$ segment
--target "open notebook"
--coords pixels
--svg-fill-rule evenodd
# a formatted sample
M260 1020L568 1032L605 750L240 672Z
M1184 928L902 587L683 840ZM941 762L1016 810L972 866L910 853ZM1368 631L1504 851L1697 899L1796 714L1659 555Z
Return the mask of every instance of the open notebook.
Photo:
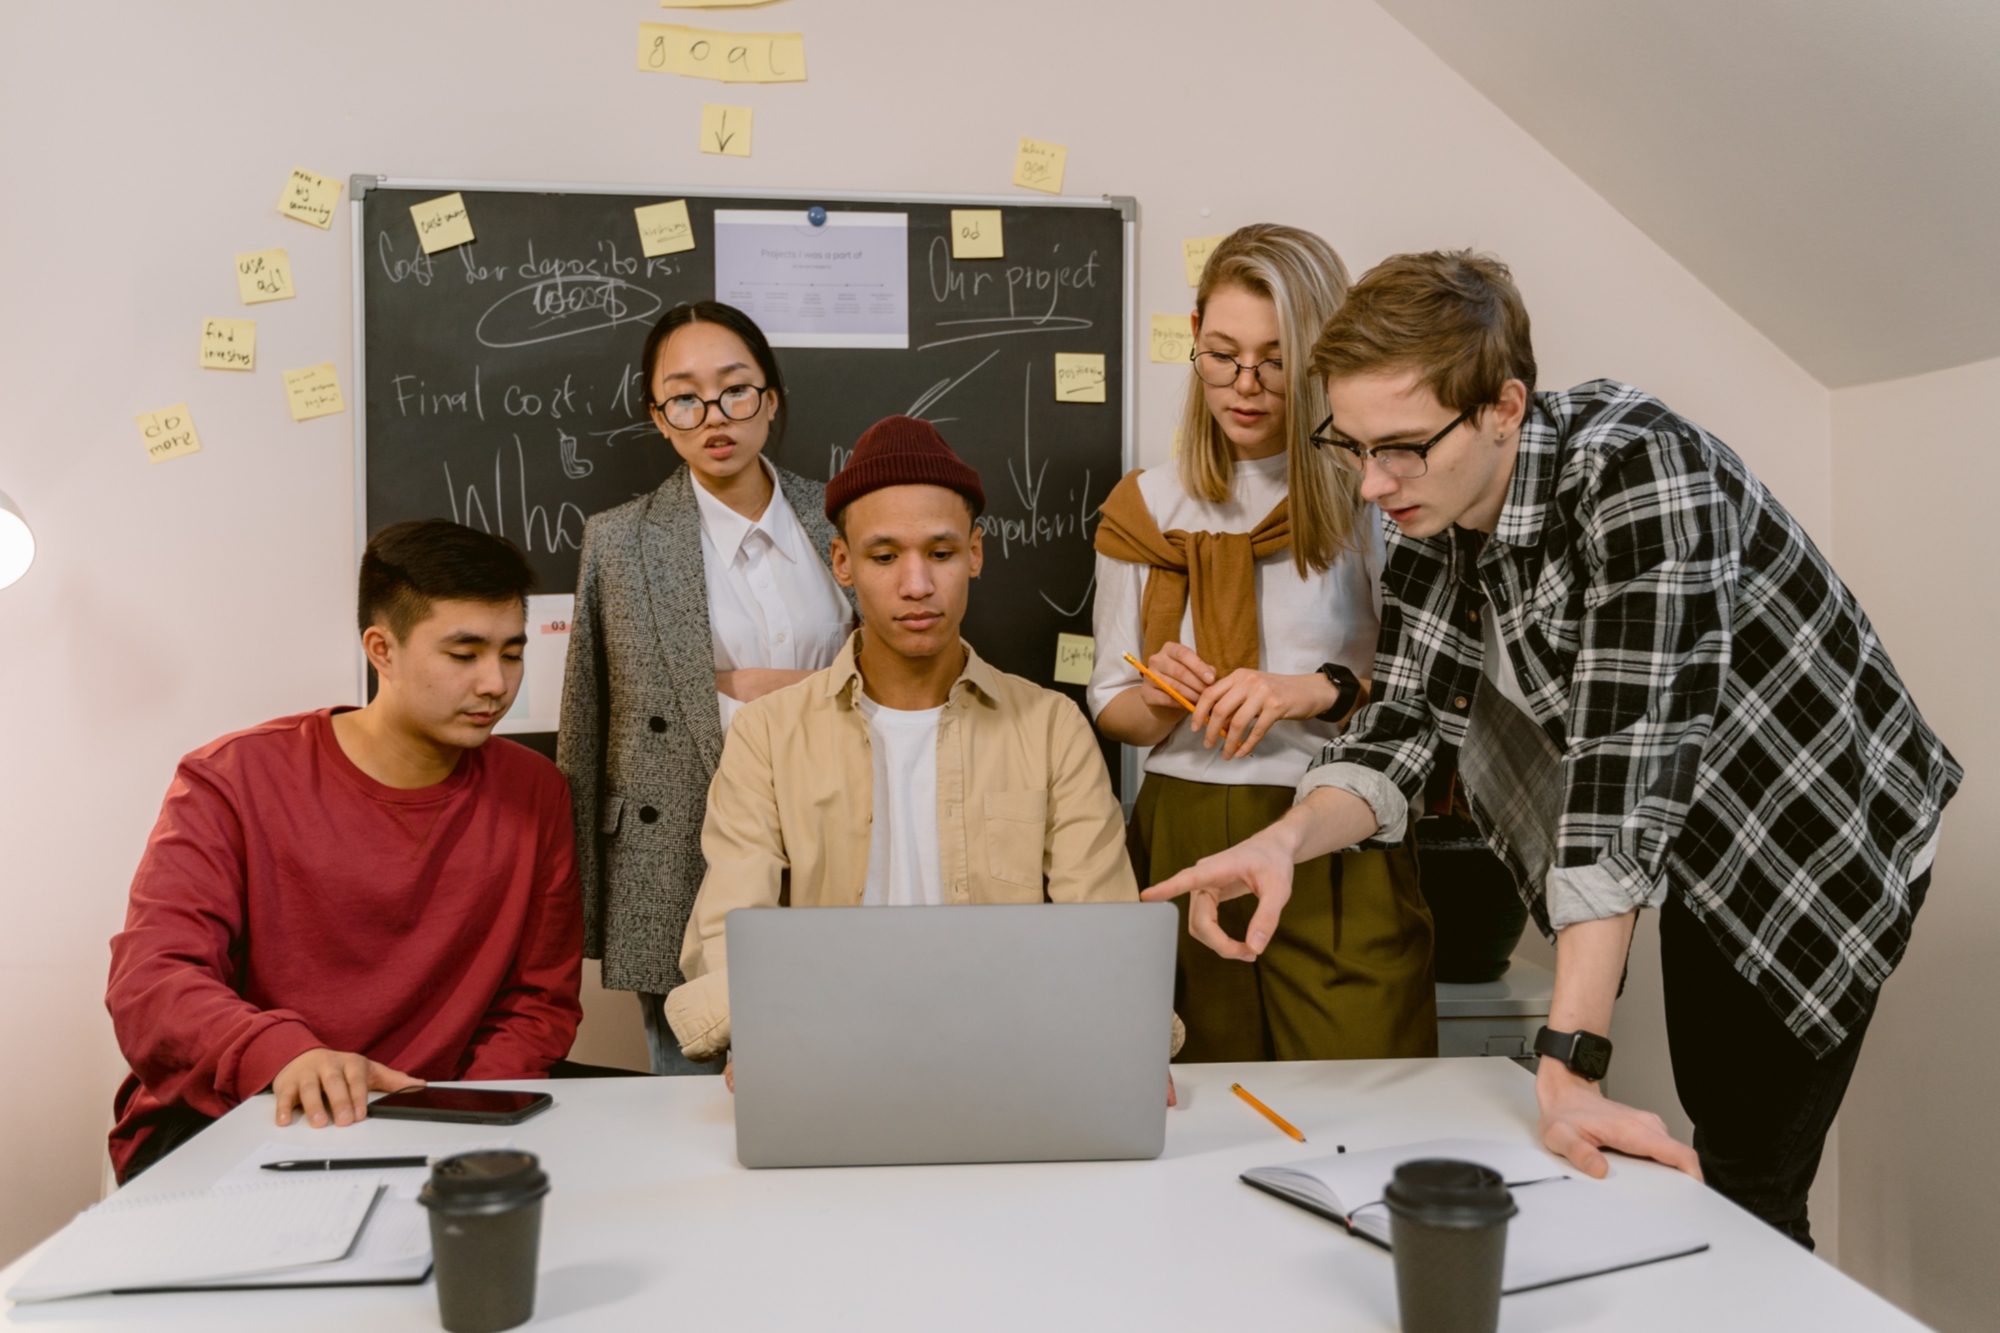
M1350 1232L1389 1248L1391 1223L1382 1197L1398 1163L1421 1158L1446 1158L1476 1162L1498 1172L1510 1187L1519 1213L1509 1222L1502 1290L1509 1294L1694 1253L1708 1248L1706 1240L1678 1222L1591 1180L1568 1176L1553 1159L1531 1147L1479 1140L1445 1139L1256 1168L1241 1175L1244 1182L1345 1226Z

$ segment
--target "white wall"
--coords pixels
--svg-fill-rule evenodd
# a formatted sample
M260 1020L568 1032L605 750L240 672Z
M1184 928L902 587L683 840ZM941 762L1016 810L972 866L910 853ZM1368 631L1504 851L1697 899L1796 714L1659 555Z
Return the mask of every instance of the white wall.
M812 77L806 85L722 87L635 71L636 22L666 16L645 0L149 4L7 6L0 16L0 243L12 258L0 350L0 487L22 504L44 544L40 563L0 603L0 1060L14 1080L0 1107L0 1258L16 1253L94 1194L110 1096L122 1069L100 1002L109 937L175 757L217 734L351 693L351 415L291 423L278 371L331 359L351 386L346 214L330 235L278 217L273 206L288 169L487 179L1005 193L1018 135L1068 143L1070 194L1129 193L1142 201L1141 303L1148 313L1188 308L1178 242L1266 218L1320 229L1358 272L1394 250L1479 244L1511 260L1530 299L1547 384L1606 374L1641 383L1734 442L1816 534L1830 527L1827 394L1368 0L1124 3L1022 0L971 15L909 0L797 0L708 19L718 27L803 29ZM231 255L271 245L290 249L300 297L250 310L236 302ZM255 317L260 369L248 376L194 369L200 318ZM145 462L132 416L183 400L190 403L205 451L158 467ZM755 156L743 161L693 151L703 99L755 106ZM1163 458L1184 371L1148 366L1142 386L1142 453ZM1654 1088L1662 1046L1621 1029L1621 1071ZM630 1048L628 1005L621 1034L590 1049Z
M1843 1263L1847 1270L1926 1321L1946 1330L1991 1329L2000 1300L2000 1270L1992 1261L2000 1224L2000 1140L1994 1133L2000 1093L2000 898L1993 892L2000 859L2000 709L1995 706L1994 574L2000 567L2000 528L1993 520L2000 473L1992 420L2000 397L2000 359L1919 377L1837 391L1833 396L1833 483L1841 572L1861 599L1926 717L1966 769L1966 782L1946 813L1933 882L1903 965L1885 986L1842 1117Z

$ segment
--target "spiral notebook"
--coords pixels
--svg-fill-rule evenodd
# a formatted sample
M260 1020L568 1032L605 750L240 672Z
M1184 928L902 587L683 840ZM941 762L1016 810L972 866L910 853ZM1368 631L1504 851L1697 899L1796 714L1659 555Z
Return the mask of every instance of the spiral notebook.
M1598 1182L1569 1176L1553 1158L1524 1145L1464 1139L1439 1139L1401 1146L1311 1159L1252 1169L1240 1177L1245 1183L1340 1224L1352 1234L1389 1249L1391 1228L1383 1195L1398 1163L1423 1158L1446 1158L1476 1162L1496 1171L1509 1186L1519 1212L1508 1224L1502 1291L1511 1294L1695 1253L1709 1248L1705 1239L1681 1223Z

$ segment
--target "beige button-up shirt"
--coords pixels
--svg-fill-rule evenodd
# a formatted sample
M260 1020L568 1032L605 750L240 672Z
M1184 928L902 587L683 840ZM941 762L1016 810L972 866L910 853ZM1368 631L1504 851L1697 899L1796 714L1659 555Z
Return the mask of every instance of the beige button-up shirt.
M710 1059L730 1043L724 925L728 912L747 906L861 906L869 865L875 776L868 723L855 703L863 684L854 659L862 631L855 632L830 668L743 706L733 721L709 795L701 845L708 865L684 938L680 968L689 980L666 997L666 1016L689 1059ZM1091 727L1071 699L984 663L967 644L967 662L944 703L937 739L937 801L941 874L947 904L1136 901L1138 890L1126 851L1121 813Z

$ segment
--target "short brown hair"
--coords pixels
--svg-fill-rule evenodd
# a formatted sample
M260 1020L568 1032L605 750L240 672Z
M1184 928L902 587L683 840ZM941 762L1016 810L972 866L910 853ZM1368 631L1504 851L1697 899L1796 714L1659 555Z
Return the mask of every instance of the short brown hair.
M434 601L456 600L523 605L536 577L522 553L510 541L441 518L400 522L381 529L369 540L361 562L358 583L358 622L361 632L379 624L399 641L406 641L411 630L430 616Z
M1311 374L1322 381L1396 367L1414 368L1442 406L1456 412L1496 402L1506 381L1518 378L1532 394L1537 379L1528 314L1506 264L1492 256L1465 250L1395 255L1373 268L1353 287L1312 348Z

